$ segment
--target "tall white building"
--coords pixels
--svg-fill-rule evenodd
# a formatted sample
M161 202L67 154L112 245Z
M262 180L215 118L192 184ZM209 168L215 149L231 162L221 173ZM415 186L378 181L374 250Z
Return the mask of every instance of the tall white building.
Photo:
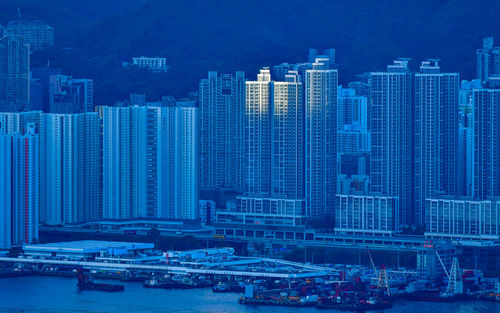
M125 219L137 217L151 217L185 219L198 219L199 178L198 167L198 110L192 102L178 102L176 106L171 107L151 106L103 107L103 214L105 219Z
M472 94L473 98L473 126L474 130L473 157L473 187L472 185L473 196L477 199L483 199L500 196L500 98L500 89L475 89Z
M304 223L305 212L304 199L305 158L304 139L304 113L302 89L302 83L296 71L291 71L284 76L284 81L272 81L269 68L263 68L258 75L257 81L246 81L246 94L245 117L246 121L245 144L245 153L247 188L245 195L237 198L235 210L221 215L219 220L240 220L241 216L244 222L288 225L300 225Z
M414 223L413 198L413 180L412 176L413 158L412 152L413 146L413 114L412 105L413 91L412 87L413 75L409 70L408 60L396 60L393 65L389 65L386 72L374 72L370 73L371 89L371 100L369 114L371 138L370 173L370 192L382 196L399 197L400 225L410 225Z
M48 224L69 224L100 219L99 208L100 185L99 181L100 143L100 123L97 113L84 113L82 114L43 114L40 128L41 152L41 163L44 167L41 171L41 180L43 184L40 191L41 201L41 221Z
M306 190L305 194L307 213L310 216L334 215L336 187L336 165L337 148L336 144L337 116L337 99L338 71L330 68L328 58L316 58L313 68L306 71L305 78L305 150L306 163L305 182Z
M35 133L35 124L29 124L25 134L4 134L0 135L0 210L0 248L10 248L11 244L18 245L35 242L38 238L39 209L38 195L39 197L38 154L39 152L38 137Z
M247 193L253 195L269 195L271 191L271 130L272 100L271 96L272 90L272 85L270 71L268 68L263 68L257 76L257 81L246 81L246 88L245 123L246 124L245 141L245 174L247 189Z
M302 85L297 72L292 71L285 75L285 81L271 81L270 71L265 67L258 75L258 81L246 81L247 94L245 111L246 115L246 165L248 186L247 195L279 198L298 199L304 199L304 177L305 173L304 164L304 114L302 90Z
M244 179L244 162L245 148L244 144L245 112L245 79L244 72L238 71L234 74L219 74L214 71L210 71L207 78L201 80L199 87L199 100L201 129L200 146L200 187L204 189L227 188L239 190L243 190L245 184Z
M414 196L415 224L425 225L425 202L427 198L432 198L438 195L458 195L458 157L459 105L458 101L459 73L441 73L438 60L422 61L419 73L415 73L415 112L414 126L415 130L414 145L415 152L414 183Z

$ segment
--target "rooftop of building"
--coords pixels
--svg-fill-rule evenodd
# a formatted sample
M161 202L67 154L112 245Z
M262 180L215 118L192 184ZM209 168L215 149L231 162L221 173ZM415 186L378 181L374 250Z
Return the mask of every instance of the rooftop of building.
M113 249L154 249L154 243L121 242L111 241L85 240L80 241L62 242L39 244L24 245L22 250L53 251L60 251L83 252L97 252L101 250Z

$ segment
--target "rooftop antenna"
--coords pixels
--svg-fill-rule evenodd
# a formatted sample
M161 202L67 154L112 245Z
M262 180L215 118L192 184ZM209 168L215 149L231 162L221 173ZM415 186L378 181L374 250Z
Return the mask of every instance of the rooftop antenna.
M21 19L21 11L19 7L18 8L18 17L20 21Z

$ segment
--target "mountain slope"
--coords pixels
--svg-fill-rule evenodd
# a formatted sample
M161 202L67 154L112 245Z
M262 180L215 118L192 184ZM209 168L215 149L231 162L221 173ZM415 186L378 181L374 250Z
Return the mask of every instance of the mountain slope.
M412 57L415 69L422 58L441 58L443 70L460 72L463 78L469 79L475 77L475 51L481 44L482 36L493 35L500 43L500 1L439 0L421 0L417 1L389 0L370 1L362 0L266 0L243 1L233 0L158 0L100 2L93 0L86 3L87 8L75 7L52 11L40 10L40 17L56 27L57 40L61 39L60 46L71 46L71 51L55 51L37 56L40 65L47 59L77 76L91 77L96 80L96 103L110 103L126 96L130 91L145 92L152 98L167 94L181 96L192 90L196 90L198 81L211 69L222 71L246 70L252 79L259 67L284 62L300 62L306 58L308 48L336 48L341 82L348 82L357 73L381 69L395 57ZM166 56L172 70L165 74L157 74L121 68L119 62L139 55ZM50 5L54 7L65 2L61 0L50 0ZM73 19L76 24L65 28L65 21ZM27 5L38 2L34 0L22 0Z

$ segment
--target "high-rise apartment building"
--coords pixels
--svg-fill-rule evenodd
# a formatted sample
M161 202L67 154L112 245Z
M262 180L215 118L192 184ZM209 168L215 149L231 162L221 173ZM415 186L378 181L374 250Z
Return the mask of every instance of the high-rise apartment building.
M238 190L244 190L244 154L245 148L244 144L245 90L245 79L244 72L237 72L233 74L219 74L210 70L207 78L201 80L199 87L199 102L201 127L200 148L200 188L205 189L227 188Z
M41 204L41 221L48 224L69 224L96 220L101 218L99 211L100 195L99 169L100 165L100 122L97 113L85 113L81 114L42 114L40 129L40 136L41 144L40 148L42 169L41 174L42 185L40 190Z
M393 65L389 65L386 72L372 72L370 77L371 85L371 98L369 114L371 137L370 175L370 189L372 193L385 196L399 197L399 225L410 225L414 223L413 200L413 180L412 176L413 156L413 116L412 103L413 91L412 87L413 75L408 68L408 60L395 60Z
M7 25L4 31L4 35L13 35L18 36L24 39L25 43L29 44L32 51L37 51L49 46L54 46L54 31L52 27L48 26L45 22L41 21L26 21L20 20L18 21L10 21Z
M246 124L245 135L245 176L247 189L247 193L254 196L265 195L269 196L271 192L271 133L272 129L271 116L273 112L271 95L272 93L272 83L269 69L263 68L257 76L257 81L246 81L246 88L245 123Z
M0 38L0 111L5 112L15 112L20 111L28 107L30 100L30 45L18 36L12 35L8 35Z
M489 197L500 196L500 98L500 89L475 89L473 92L473 142L473 187L472 185L473 196L477 199L483 200Z
M440 68L437 60L422 61L419 73L415 73L415 110L414 127L415 131L414 140L414 222L419 225L425 225L425 209L426 199L441 195L458 195L458 158L459 105L458 101L459 79L459 73L440 73Z
M303 91L298 72L292 71L285 75L284 81L272 81L269 68L262 68L255 81L246 81L246 94L245 117L246 124L245 141L245 157L247 188L245 195L237 197L235 209L219 215L219 221L231 221L237 223L242 223L284 225L303 225L305 218L305 204L304 200L305 182L305 145L304 141L305 129L304 120Z
M336 144L337 118L337 100L338 72L334 69L330 69L329 58L317 58L310 69L305 72L304 86L305 90L305 155L306 159L305 166L305 197L308 216L334 215L336 187L336 166L337 148Z
M103 107L103 218L114 219L125 219L137 217L151 217L185 219L198 219L199 174L198 169L198 109L193 102L186 101L170 107L152 106Z
M340 87L338 89L337 125L337 167L338 171L337 176L337 194L368 194L369 173L370 133L368 130L367 114L368 110L367 97L356 95L355 90Z
M477 78L483 83L484 87L488 82L489 78L495 74L500 74L500 47L494 47L494 37L487 37L483 39L483 45L482 49L477 49Z
M297 71L290 71L285 77L285 81L273 83L272 94L271 145L271 182L272 188L271 193L273 197L293 199L304 199L305 189L304 179L305 175L305 134L303 96L303 86Z
M246 193L251 196L259 196L295 199L304 199L304 177L305 173L304 152L304 109L302 103L302 84L299 80L298 73L293 71L286 75L285 81L271 81L269 69L265 68L260 71L257 81L246 81L246 87L247 91L245 113L246 111L246 156L248 188Z
M80 113L93 112L94 110L93 97L93 81L90 79L75 79L70 76L64 75L53 75L49 77L49 112L62 114L71 113Z
M39 193L39 183L38 168L39 154L38 135L35 134L35 125L30 123L27 128L25 134L0 134L0 141L0 225L2 228L0 231L0 248L10 248L11 244L18 245L32 242L38 239L39 205L38 199Z
M457 152L458 162L458 195L467 196L472 196L472 185L474 150L474 138L473 115L471 111L467 110L459 112L459 119L460 121L459 125L458 140Z

